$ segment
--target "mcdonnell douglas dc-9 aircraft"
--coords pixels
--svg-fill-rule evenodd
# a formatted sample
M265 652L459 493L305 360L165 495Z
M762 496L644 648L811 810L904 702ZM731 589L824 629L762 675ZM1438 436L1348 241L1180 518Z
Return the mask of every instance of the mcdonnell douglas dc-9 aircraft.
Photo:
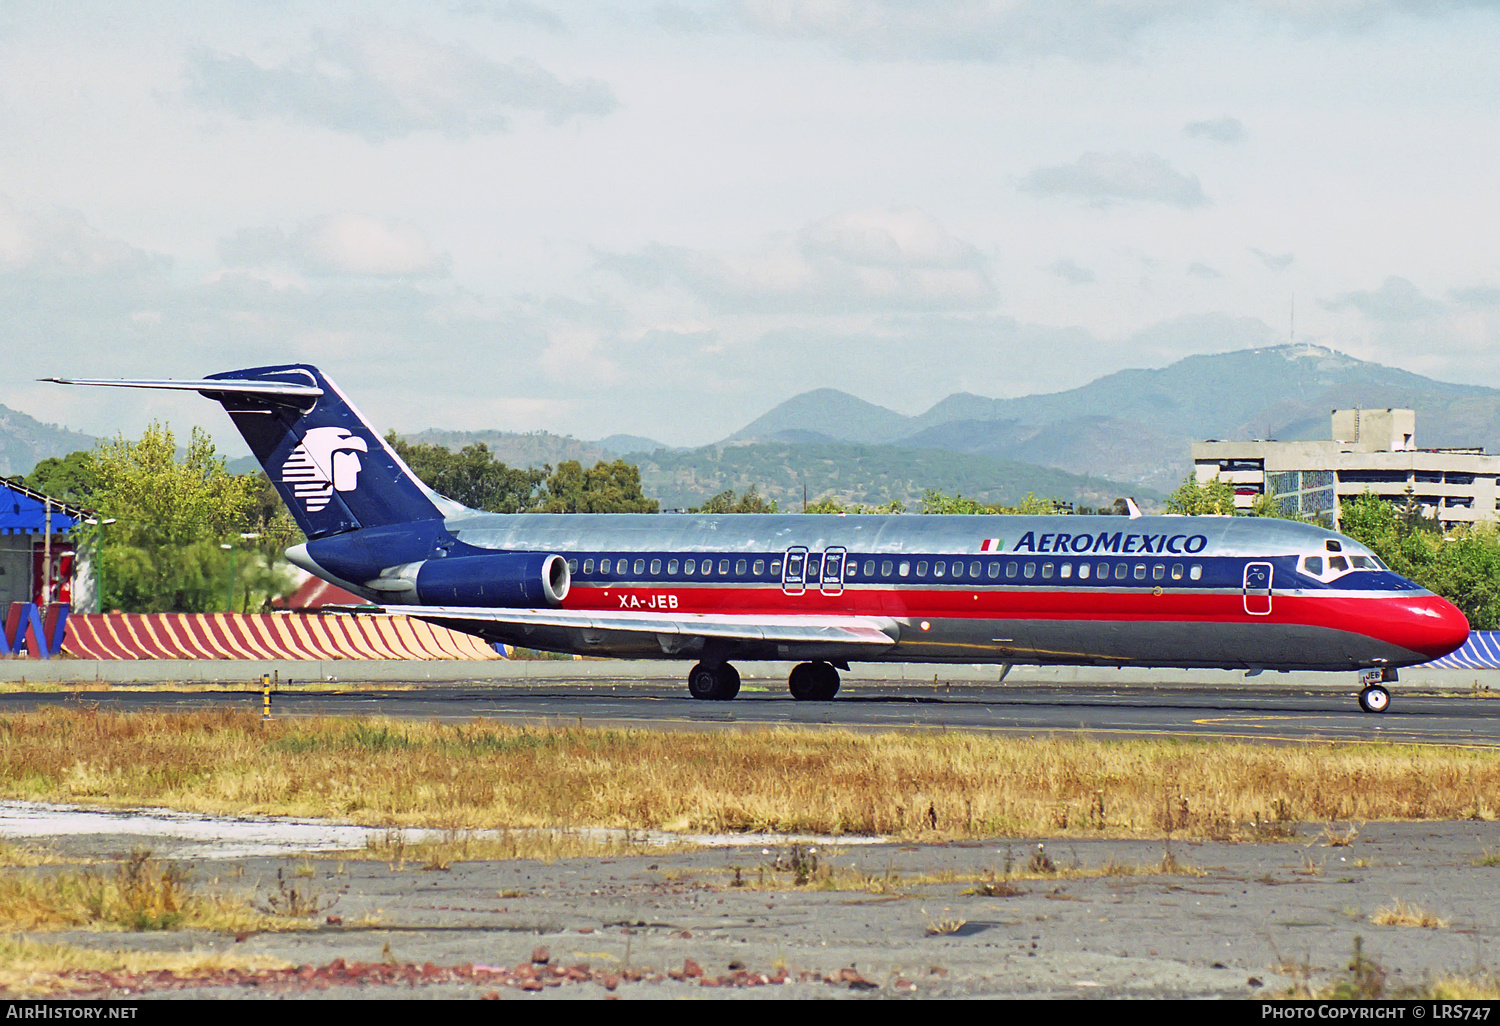
M1468 639L1469 625L1456 606L1390 571L1366 546L1299 521L1222 517L1133 516L493 514L466 508L425 486L328 378L310 365L284 365L223 372L200 380L51 380L64 383L192 390L223 404L309 540L287 551L291 562L382 607L497 642L589 656L694 659L687 686L698 700L732 700L741 683L731 660L798 660L788 684L797 700L830 700L851 661L1079 665L1286 670L1361 671L1360 706L1368 713L1386 710L1397 668L1444 656Z

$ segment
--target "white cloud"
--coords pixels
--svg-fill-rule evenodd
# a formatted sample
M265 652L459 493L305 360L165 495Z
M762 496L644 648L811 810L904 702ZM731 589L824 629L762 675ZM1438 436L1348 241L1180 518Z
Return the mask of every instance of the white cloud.
M88 224L81 214L66 210L32 211L20 209L9 197L0 194L0 275L18 275L43 278L107 276L116 277L158 273L170 266L170 258L131 246L122 240L106 237Z
M722 255L656 244L634 254L605 257L602 264L647 289L673 284L721 309L828 311L856 309L984 309L994 304L997 295L980 254L972 245L949 234L936 220L918 209L873 209L850 210L813 222L794 234L774 235L755 250Z
M430 130L454 137L507 130L516 112L536 112L555 125L582 116L603 116L613 111L618 104L608 85L592 78L567 83L529 60L500 63L465 47L446 45L415 33L366 24L335 36L314 33L311 49L275 67L263 67L244 55L222 54L200 46L190 53L187 64L190 97L205 106L223 109L245 119L276 117L358 134L374 142Z
M1250 251L1258 258L1267 269L1278 272L1283 271L1291 266L1295 258L1293 253L1279 254L1272 254L1250 246Z
M219 242L220 257L233 266L291 265L310 275L365 275L381 277L431 276L447 274L450 261L448 255L434 253L422 231L412 224L350 212L343 212L312 218L289 235L278 228L247 229Z
M1441 314L1447 309L1443 303L1425 295L1415 284L1403 277L1389 276L1377 290L1361 290L1344 293L1323 305L1330 310L1354 309L1377 321L1396 322L1410 321Z
M1084 154L1072 164L1037 168L1024 177L1019 184L1020 190L1034 195L1076 197L1101 206L1122 201L1158 202L1186 209L1208 205L1210 201L1204 193L1197 177L1177 172L1162 158L1154 154L1104 153L1091 152Z
M1046 268L1055 275L1073 284L1085 284L1097 282L1097 277L1093 271L1077 264L1069 258L1062 258Z
M1212 141L1223 143L1233 143L1242 141L1246 135L1244 125L1237 119L1225 116L1217 119L1193 121L1186 124L1183 130L1185 134L1191 137L1207 138Z
M1288 25L1304 31L1363 31L1394 17L1442 18L1467 9L1494 9L1492 0L1207 0L960 0L726 0L706 11L663 5L675 24L712 29L728 24L771 37L820 41L856 58L982 61L1012 61L1057 55L1087 60L1110 59L1133 53L1141 36L1149 30L1250 14L1274 25Z

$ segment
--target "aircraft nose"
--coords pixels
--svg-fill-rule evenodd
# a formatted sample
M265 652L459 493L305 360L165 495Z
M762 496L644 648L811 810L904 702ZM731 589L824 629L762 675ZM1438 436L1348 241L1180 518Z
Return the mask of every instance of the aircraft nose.
M1430 594L1403 600L1404 611L1400 617L1402 633L1406 636L1400 643L1433 659L1442 657L1462 646L1470 637L1470 626L1463 612L1448 600L1436 595Z

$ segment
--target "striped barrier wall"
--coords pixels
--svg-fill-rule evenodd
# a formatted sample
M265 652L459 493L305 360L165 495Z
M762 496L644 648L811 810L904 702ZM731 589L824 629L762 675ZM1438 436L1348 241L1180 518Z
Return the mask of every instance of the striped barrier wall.
M1473 631L1464 645L1448 655L1424 664L1428 668L1453 669L1493 669L1500 668L1500 632L1492 631Z
M69 618L62 650L73 657L99 660L152 659L338 660L346 659L485 660L501 658L494 647L481 639L400 615L214 614L75 614Z

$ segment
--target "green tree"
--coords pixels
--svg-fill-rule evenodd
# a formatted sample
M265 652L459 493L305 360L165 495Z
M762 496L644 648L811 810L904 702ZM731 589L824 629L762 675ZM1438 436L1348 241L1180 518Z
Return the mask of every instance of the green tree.
M169 427L153 422L138 442L120 438L102 445L91 457L98 482L91 496L101 520L113 519L114 523L85 528L83 541L101 542L98 558L104 584L101 608L146 612L204 612L222 608L228 579L228 553L219 546L227 542L240 544L239 535L265 526L255 517L256 476L231 476L206 434L194 428L184 458L178 460L174 435Z
M1179 488L1168 497L1166 504L1166 512L1192 516L1203 515L1237 515L1233 489L1225 482L1215 478L1205 483L1199 483L1194 474L1190 473Z
M779 512L776 501L766 499L760 496L755 485L751 485L744 493L737 498L732 488L710 498L700 507L688 511L709 514L728 513L773 514Z
M660 503L643 495L639 468L622 460L611 463L600 461L592 468L585 469L577 459L561 462L546 482L546 494L541 508L548 512L571 513L657 513Z
M802 512L812 514L853 514L857 515L876 514L900 514L906 512L904 504L898 498L882 506L868 506L860 504L845 506L831 496L820 499L808 504Z
M99 483L93 460L93 454L87 451L75 451L62 458L50 457L42 460L23 478L19 478L22 484L31 489L60 500L86 506L91 504L92 496Z
M392 430L385 439L421 480L440 494L472 508L500 513L518 513L538 508L542 498L539 492L551 469L512 468L495 458L484 443L471 444L456 453L440 445L424 443L407 443Z

